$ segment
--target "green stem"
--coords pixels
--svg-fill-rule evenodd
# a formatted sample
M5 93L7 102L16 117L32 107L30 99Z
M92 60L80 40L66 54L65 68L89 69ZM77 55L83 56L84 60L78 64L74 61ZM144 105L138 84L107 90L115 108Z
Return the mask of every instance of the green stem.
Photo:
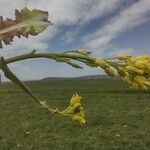
M43 58L54 59L54 57L69 58L77 60L79 59L91 61L94 61L94 58L92 58L85 56L76 54L72 54L56 53L35 53L35 51L33 52L31 52L27 54L16 56L11 58L5 59L5 63L8 64L19 61L28 59L37 58Z
M46 58L55 60L58 59L62 60L63 59L72 59L78 61L87 62L85 61L90 61L91 63L95 61L95 60L96 59L92 58L78 54L59 53L36 53L35 54L36 50L34 50L31 52L26 54L13 57L6 59L5 60L2 56L0 59L0 70L1 68L5 75L5 76L15 84L17 85L23 90L37 102L49 111L54 114L56 113L54 109L49 108L45 102L39 100L30 90L25 84L14 75L8 67L7 64L8 64L24 60L35 58Z
M23 90L37 102L41 105L46 109L52 113L55 114L57 114L55 110L48 107L46 103L42 101L39 100L30 90L26 85L13 74L7 65L8 64L16 62L23 60L25 60L35 58L46 58L55 60L58 59L62 60L63 59L72 59L78 61L86 62L87 60L88 62L90 61L91 63L95 61L95 59L93 58L88 57L83 55L77 54L60 53L36 53L35 54L36 50L33 50L33 51L27 54L17 56L6 59L5 59L2 57L0 57L0 68L4 73L6 77L7 78L13 82L13 83L17 85Z
M4 73L5 77L12 81L13 83L17 85L25 92L37 102L53 114L54 114L54 110L50 108L46 105L47 104L42 102L44 101L39 100L32 92L20 79L15 76L15 74L13 74L13 73L9 68L5 62L4 58L2 57L0 57L0 68Z

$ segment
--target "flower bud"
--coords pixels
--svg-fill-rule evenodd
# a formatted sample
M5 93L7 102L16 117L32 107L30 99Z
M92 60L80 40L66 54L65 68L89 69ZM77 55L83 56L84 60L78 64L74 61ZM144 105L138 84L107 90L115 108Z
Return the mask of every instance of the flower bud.
M132 83L131 79L129 75L125 75L127 76L123 77L123 81L127 83L128 85L132 85Z
M85 120L82 116L78 115L74 115L72 119L77 122L81 124L81 125L85 124L86 121Z
M76 94L74 95L73 95L70 101L70 106L72 106L76 104L76 103L80 103L80 100L83 98L77 94Z
M122 77L124 77L126 75L126 71L123 69L119 69L121 68L117 69L117 73Z
M134 81L140 85L150 86L150 81L148 81L145 77L137 75L136 77L135 75Z
M87 50L83 49L79 49L78 52L78 53L83 55L87 55L91 54L91 52Z
M136 59L139 60L149 60L150 58L150 56L148 55L139 55L141 56L137 56Z
M131 58L133 56L127 55L121 55L117 57L119 60L127 60Z
M134 65L136 67L140 69L144 69L148 63L148 61L146 60L137 60Z
M109 76L114 77L116 75L114 71L109 67L107 68L105 68L105 74L106 72Z
M76 112L74 111L79 111L80 106L81 108L81 103L76 103L72 108L73 111Z
M103 68L104 69L110 67L110 66L105 60L97 58L95 61L95 64Z
M128 73L135 74L143 75L144 73L144 71L132 66L126 66L125 69Z

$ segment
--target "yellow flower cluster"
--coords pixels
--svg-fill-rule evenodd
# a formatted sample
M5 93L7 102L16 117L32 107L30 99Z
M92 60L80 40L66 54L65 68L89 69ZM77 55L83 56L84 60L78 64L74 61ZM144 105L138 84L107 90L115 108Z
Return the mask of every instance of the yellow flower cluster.
M119 56L114 58L106 59L102 59L96 58L94 64L101 67L103 70L104 68L105 73L112 77L116 76L118 74L124 81L126 83L131 87L136 89L141 88L147 90L150 86L150 55L144 55L135 57L128 55L122 55L124 56ZM111 61L114 60L116 61Z
M117 58L122 61L124 62L124 66L122 66L122 76L121 74L120 73L120 77L121 75L124 81L130 85L130 87L138 88L142 88L147 90L150 85L150 55L143 55L141 56L134 57L130 56L118 56ZM121 73L121 71L119 72Z
M62 111L58 111L57 113L62 116L68 116L72 118L72 120L73 120L80 124L81 125L85 124L86 120L85 121L85 116L83 108L81 105L81 101L82 97L77 94L73 95L70 101L70 105L64 110Z

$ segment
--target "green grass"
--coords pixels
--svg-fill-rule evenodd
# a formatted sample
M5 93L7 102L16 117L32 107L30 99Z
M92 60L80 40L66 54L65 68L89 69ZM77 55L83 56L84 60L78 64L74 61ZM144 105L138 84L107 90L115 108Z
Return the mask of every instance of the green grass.
M83 103L86 113L87 124L81 127L68 118L53 117L45 110L41 107L28 96L15 86L11 84L2 84L0 87L0 150L77 150L150 150L150 92L138 91L128 89L121 81L107 80L79 80L77 81L62 81L40 82L27 83L38 97L47 101L47 103L53 107L63 108L68 105L70 98L74 92L76 92L83 96Z

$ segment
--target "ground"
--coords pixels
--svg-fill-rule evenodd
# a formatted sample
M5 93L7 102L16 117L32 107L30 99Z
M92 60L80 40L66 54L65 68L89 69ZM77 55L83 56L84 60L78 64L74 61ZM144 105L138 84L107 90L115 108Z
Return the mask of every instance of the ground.
M34 101L20 89L12 84L7 83L0 86L0 150L150 150L150 91L138 91L130 89L123 84L122 81L116 80L108 80L88 80L66 81L58 81L36 82L28 82L27 84L37 96L43 100L47 101L48 104L54 108L64 108L68 105L70 97L76 92L82 96L83 100L82 102L85 109L87 123L83 126L79 126L70 119L51 116L51 115Z

